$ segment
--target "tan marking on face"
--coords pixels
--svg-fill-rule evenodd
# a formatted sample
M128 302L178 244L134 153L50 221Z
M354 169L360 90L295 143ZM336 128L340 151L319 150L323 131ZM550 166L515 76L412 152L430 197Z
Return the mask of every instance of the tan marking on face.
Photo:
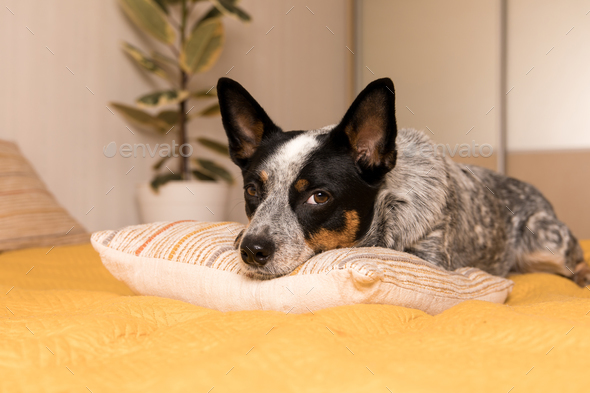
M261 182L264 183L268 180L268 173L266 171L262 170L259 175Z
M308 240L306 242L310 248L317 252L346 247L351 247L354 245L356 236L360 225L360 220L357 212L353 210L344 212L345 224L343 228L339 230L334 230L322 229L315 234Z
M302 192L304 189L308 187L309 183L306 179L301 179L296 182L294 187L298 192Z

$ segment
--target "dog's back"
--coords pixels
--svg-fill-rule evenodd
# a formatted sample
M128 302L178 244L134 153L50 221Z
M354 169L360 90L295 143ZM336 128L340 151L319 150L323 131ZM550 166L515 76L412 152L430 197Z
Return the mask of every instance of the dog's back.
M523 272L542 271L560 274L572 278L578 264L583 261L583 253L577 241L565 224L558 220L551 205L536 188L528 184L481 167L458 164L436 151L433 142L422 132L410 129L400 129L396 140L398 152L397 165L388 175L378 198L372 227L361 243L363 245L378 245L412 253L450 270L465 266L474 266L495 275L505 276L511 271Z

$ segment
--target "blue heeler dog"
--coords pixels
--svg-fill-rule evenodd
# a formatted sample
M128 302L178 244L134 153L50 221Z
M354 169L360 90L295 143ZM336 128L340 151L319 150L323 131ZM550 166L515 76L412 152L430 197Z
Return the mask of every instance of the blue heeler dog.
M242 169L246 211L250 223L236 240L247 274L253 278L266 279L288 274L316 253L342 247L379 246L407 252L449 270L467 266L476 267L495 275L505 276L510 272L550 272L574 279L581 286L590 280L590 269L584 262L581 247L566 225L558 220L549 202L533 186L477 166L461 165L434 153L433 143L424 133L411 129L396 129L395 96L393 82L387 78L373 81L358 95L339 124L309 131L282 131L239 83L227 78L220 78L217 87L223 123L228 137L231 159ZM416 154L430 150L434 154Z

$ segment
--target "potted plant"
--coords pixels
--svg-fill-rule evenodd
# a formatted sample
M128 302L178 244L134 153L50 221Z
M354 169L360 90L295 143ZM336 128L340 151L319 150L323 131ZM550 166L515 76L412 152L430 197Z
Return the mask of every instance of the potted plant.
M138 185L138 198L141 221L146 222L187 219L210 221L226 220L228 186L234 181L230 172L215 161L192 154L193 150L187 127L189 121L197 117L219 116L219 106L217 101L201 110L193 110L193 101L210 100L217 98L213 87L194 88L191 77L209 70L216 62L222 50L225 38L222 17L228 16L247 23L251 17L237 5L235 0L119 0L122 8L132 22L147 34L166 45L170 50L170 56L153 49L149 54L124 41L123 49L143 70L168 82L169 88L142 95L136 101L136 106L131 106L120 103L111 103L112 107L129 123L142 132L167 138L171 134L178 138L178 142L159 151L160 160L153 166L155 173L152 182ZM203 136L194 140L199 148L203 147L227 157L229 148L225 145ZM210 3L210 7L199 15L193 15L202 3Z

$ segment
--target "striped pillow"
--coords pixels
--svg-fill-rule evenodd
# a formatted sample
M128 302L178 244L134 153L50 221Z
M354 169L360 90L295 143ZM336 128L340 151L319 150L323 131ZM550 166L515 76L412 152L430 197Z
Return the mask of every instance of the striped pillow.
M0 140L0 251L29 247L52 246L79 243L88 241L89 235L82 226L67 213L57 202L39 178L30 164L22 155L16 145L10 142Z
M437 314L465 300L475 299L503 303L513 287L513 281L491 275L474 268L461 268L451 273L409 254L382 248L358 248L333 250L314 256L289 275L271 280L259 281L244 276L239 254L233 247L234 238L245 227L241 224L228 222L212 223L193 221L155 223L128 227L117 231L109 230L94 233L91 238L92 245L100 254L103 263L111 273L138 294L159 296L181 300L197 305L222 311L252 310L257 309L302 313L340 305L367 303L398 305L422 310L430 314Z

